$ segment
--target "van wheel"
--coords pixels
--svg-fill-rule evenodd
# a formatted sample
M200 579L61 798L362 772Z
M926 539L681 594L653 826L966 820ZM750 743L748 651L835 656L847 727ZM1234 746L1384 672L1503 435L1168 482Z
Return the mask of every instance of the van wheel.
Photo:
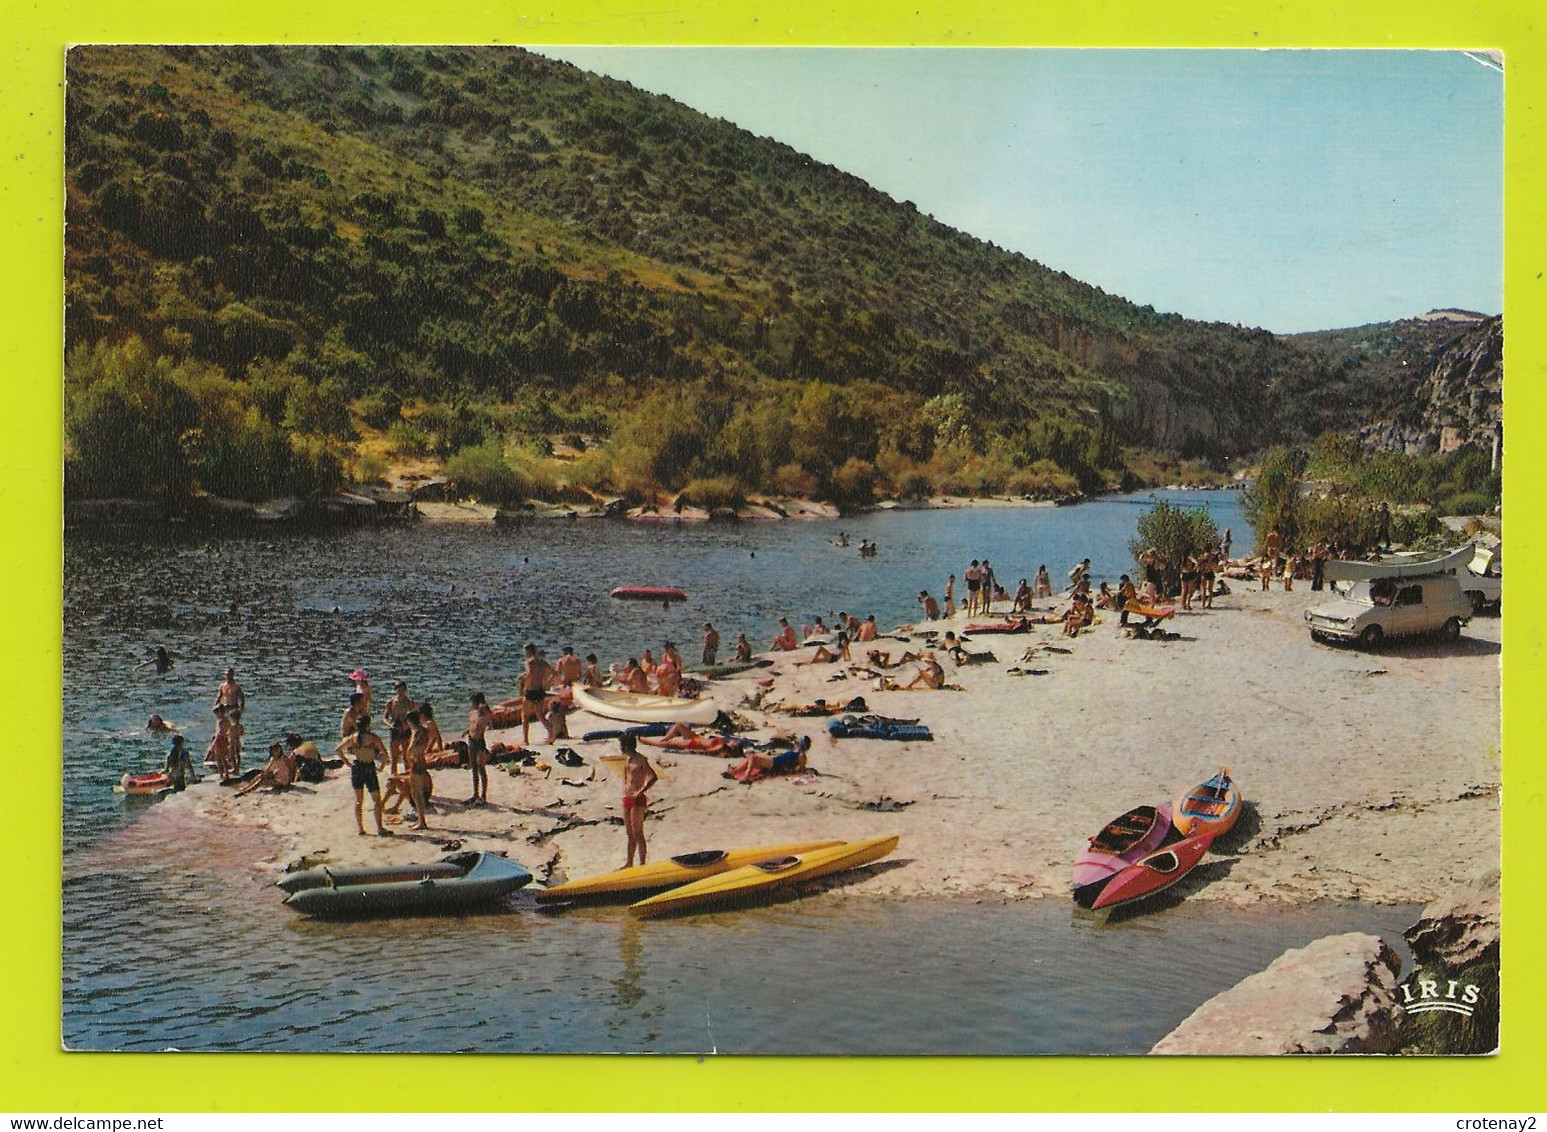
M1479 616L1483 613L1487 603L1482 591L1466 591L1466 596L1470 603L1473 616Z
M1440 631L1440 638L1448 642L1458 640L1461 630L1461 624L1458 618L1452 617L1445 622Z
M1359 643L1367 649L1376 649L1380 647L1383 641L1384 633L1380 625L1370 625L1359 635Z

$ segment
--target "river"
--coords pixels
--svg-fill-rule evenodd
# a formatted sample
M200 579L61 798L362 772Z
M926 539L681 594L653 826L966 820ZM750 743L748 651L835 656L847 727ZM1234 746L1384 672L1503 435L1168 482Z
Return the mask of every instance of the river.
M164 744L142 730L152 711L178 724L198 751L211 735L209 708L221 670L233 664L246 690L249 751L286 731L332 735L356 666L366 667L383 696L397 677L457 718L470 690L512 695L524 643L597 652L607 664L674 637L692 657L704 620L765 646L781 615L798 625L839 610L876 616L883 627L917 618L917 594L986 555L1009 587L1044 563L1056 580L1087 555L1099 580L1132 568L1128 546L1149 495L1110 497L1076 507L877 512L840 520L723 525L545 521L513 527L420 524L345 533L67 532L64 589L64 1039L71 1048L900 1053L1140 1053L1201 1001L1295 945L1335 930L1376 930L1396 942L1413 910L1346 905L1253 911L1183 906L1106 926L1055 900L1016 904L822 899L644 925L613 908L553 915L521 897L497 915L342 926L295 920L242 862L263 854L243 841L141 820L151 807L110 793L121 772L159 766ZM1207 509L1243 548L1251 541L1234 492L1185 492L1160 497ZM668 609L608 600L618 584L677 585L689 599ZM160 643L179 658L165 677L134 665ZM364 946L379 957L362 969L341 961ZM857 555L860 538L878 542L878 557Z

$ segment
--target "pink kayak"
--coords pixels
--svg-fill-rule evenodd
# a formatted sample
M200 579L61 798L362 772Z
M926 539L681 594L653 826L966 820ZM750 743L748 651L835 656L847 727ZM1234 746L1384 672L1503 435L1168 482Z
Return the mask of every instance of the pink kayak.
M686 595L682 590L671 587L631 586L621 586L611 590L610 595L613 599L624 600L655 601L665 602L686 600Z
M1093 909L1108 908L1142 899L1159 892L1180 880L1198 863L1214 839L1214 833L1204 833L1175 843L1151 854L1129 866L1110 880L1095 899Z
M1075 859L1072 882L1075 902L1088 908L1112 877L1158 848L1171 830L1171 805L1164 803L1158 807L1147 805L1135 807L1106 825L1098 834L1091 838Z

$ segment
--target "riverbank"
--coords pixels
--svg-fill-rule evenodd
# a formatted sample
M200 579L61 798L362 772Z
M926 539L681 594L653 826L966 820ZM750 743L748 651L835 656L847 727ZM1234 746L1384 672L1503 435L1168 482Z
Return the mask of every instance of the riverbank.
M813 775L767 779L748 787L721 777L727 762L705 755L662 752L647 828L653 857L712 847L896 833L903 839L894 857L840 887L845 896L957 896L1001 900L1063 895L1074 852L1107 820L1133 804L1163 802L1224 764L1231 767L1250 806L1239 825L1177 890L1189 899L1238 904L1354 899L1380 903L1421 903L1499 860L1499 619L1475 619L1457 644L1421 641L1370 653L1311 644L1301 612L1324 596L1306 591L1261 593L1234 582L1212 611L1179 612L1168 641L1129 639L1111 614L1072 642L1048 625L1023 634L974 636L968 646L997 660L948 671L960 691L879 691L858 665L800 665L812 651L772 655L774 667L710 686L707 694L751 723L753 736L811 734ZM549 882L604 871L623 864L620 789L610 743L569 742L587 765L561 767L551 745L531 745L539 766L491 768L490 806L468 808L469 772L439 769L429 833L393 824L391 839L356 835L347 778L334 770L320 786L240 797L208 780L152 809L141 822L188 821L266 831L274 848L252 870L271 875L306 854L340 864L425 860L450 843L505 851ZM920 718L934 733L931 743L831 739L821 718L792 718L775 707L858 696L881 715ZM569 721L572 734L617 725L576 713ZM899 653L909 645L883 640L879 647Z

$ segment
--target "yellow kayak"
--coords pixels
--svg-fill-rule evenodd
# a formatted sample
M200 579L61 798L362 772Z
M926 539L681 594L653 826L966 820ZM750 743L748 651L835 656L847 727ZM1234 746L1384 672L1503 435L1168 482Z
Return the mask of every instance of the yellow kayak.
M707 850L678 856L654 863L622 869L546 888L535 893L536 900L541 903L571 900L664 888L685 884L743 867L754 862L843 845L839 839L729 850Z
M791 885L874 862L890 854L897 846L900 837L894 835L838 844L829 847L769 858L674 889L631 905L631 910L642 917L678 911L700 904L721 903Z

